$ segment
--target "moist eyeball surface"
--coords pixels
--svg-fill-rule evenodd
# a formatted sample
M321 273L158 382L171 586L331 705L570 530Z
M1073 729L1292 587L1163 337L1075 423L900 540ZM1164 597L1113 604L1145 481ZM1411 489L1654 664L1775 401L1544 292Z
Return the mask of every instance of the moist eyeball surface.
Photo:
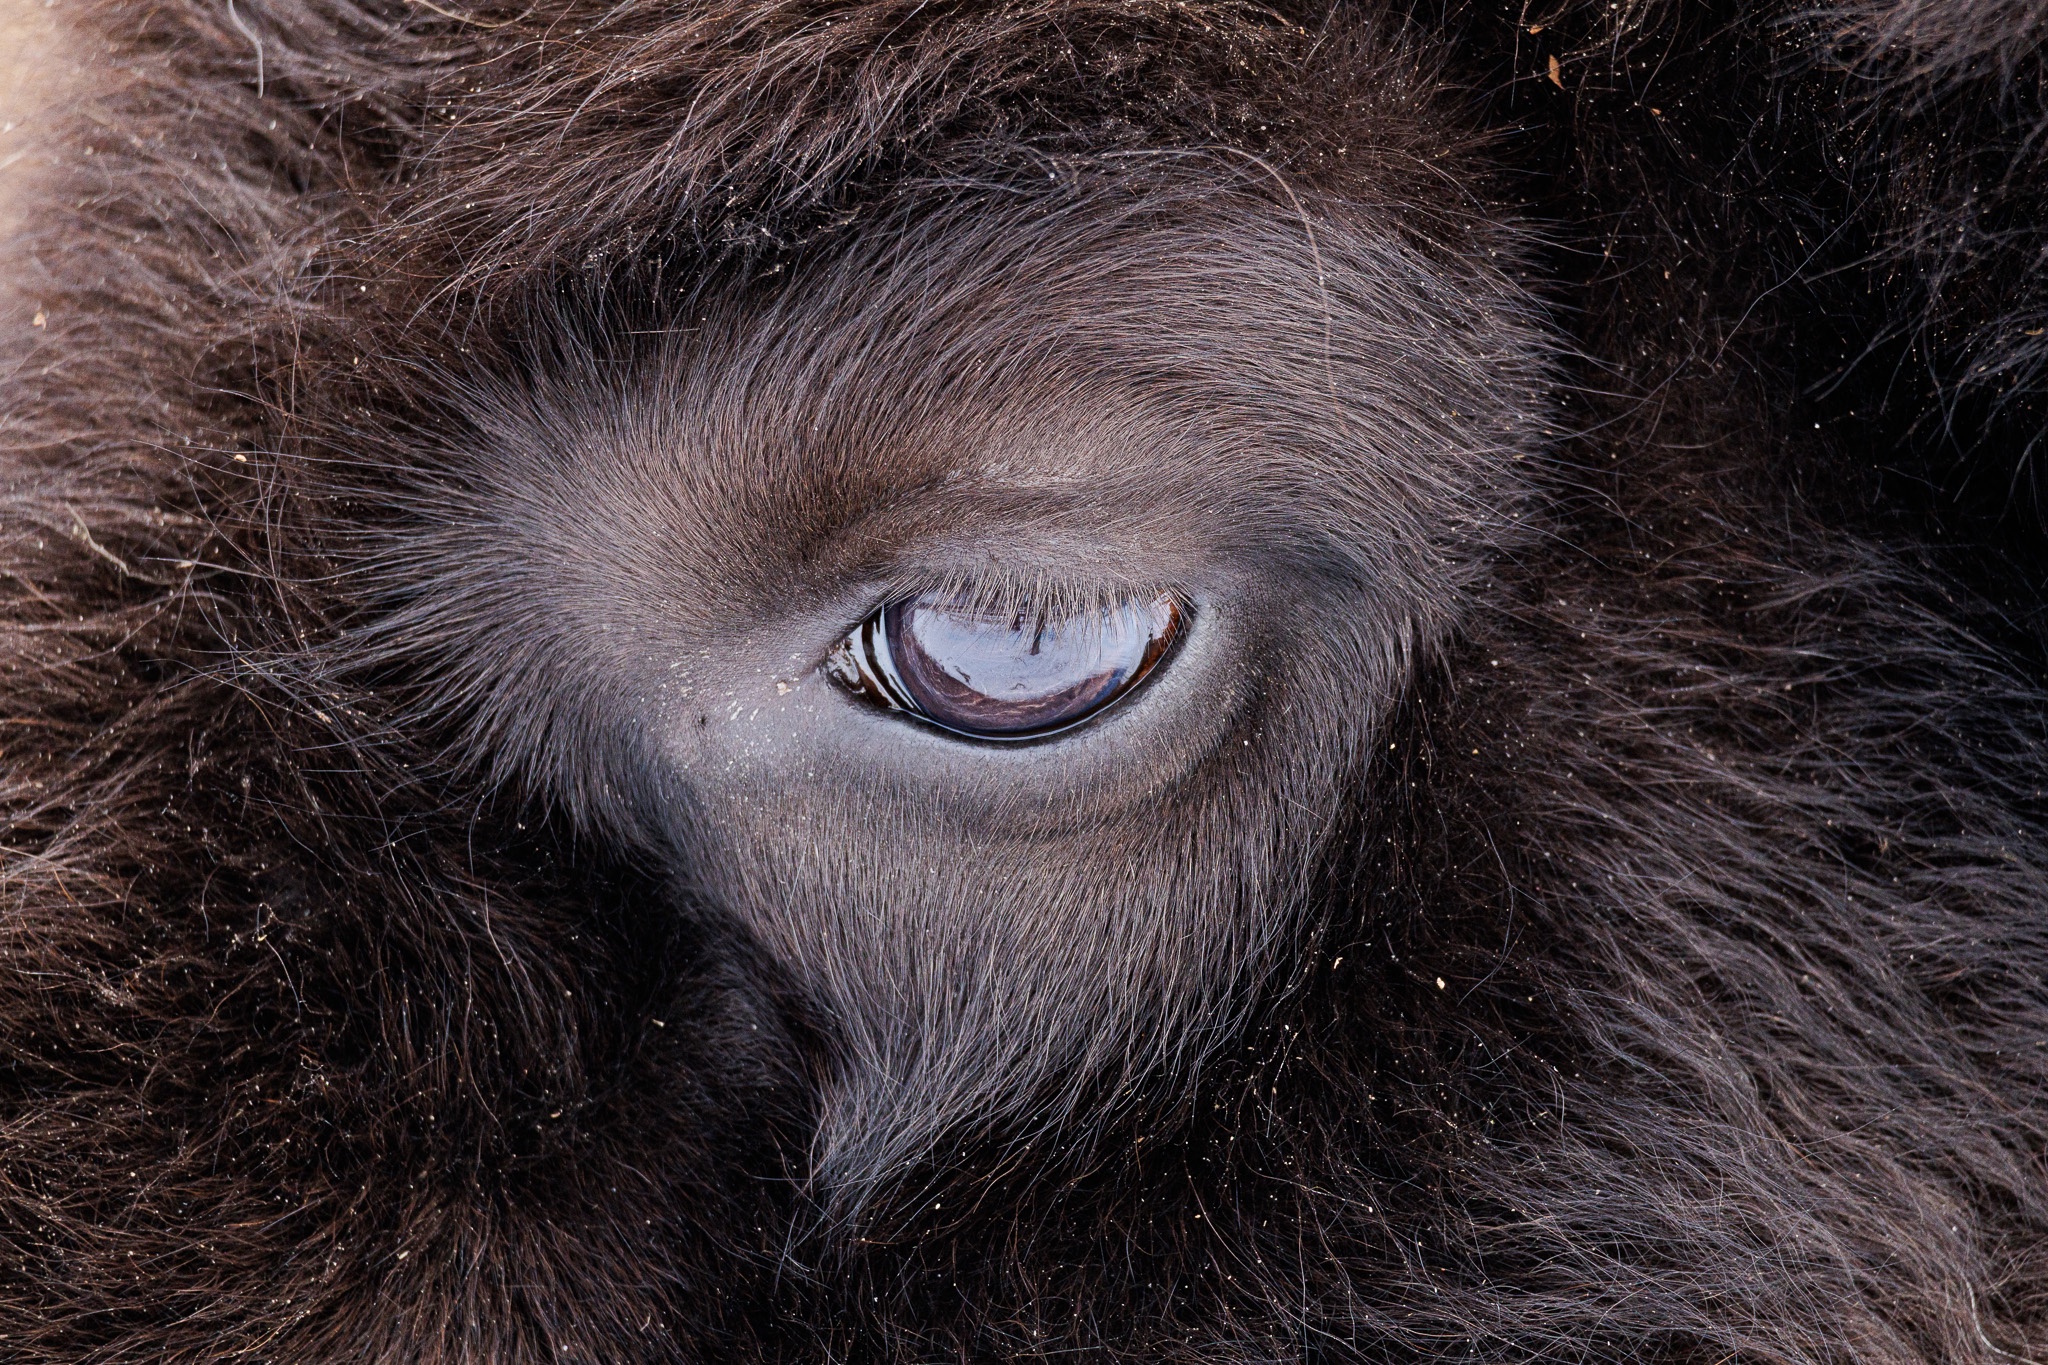
M964 737L997 740L1038 739L1083 722L1142 682L1173 644L1181 628L1181 610L1169 592L1138 603L1126 597L1097 608L1059 611L1037 606L990 608L958 594L946 599L929 594L881 608L837 646L826 662L829 673L851 692Z

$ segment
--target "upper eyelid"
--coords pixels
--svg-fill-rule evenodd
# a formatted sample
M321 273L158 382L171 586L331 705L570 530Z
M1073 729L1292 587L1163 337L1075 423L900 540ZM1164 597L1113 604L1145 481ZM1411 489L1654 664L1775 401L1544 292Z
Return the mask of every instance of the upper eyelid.
M1030 577L995 564L970 570L934 570L893 576L872 600L869 611L861 620L893 604L928 594L957 602L966 610L994 615L1016 612L1043 613L1048 616L1077 615L1134 599L1149 599L1166 593L1184 610L1192 604L1190 593L1170 582L1157 579L1083 579L1041 571Z
M998 592L968 597L967 609L996 615L1022 611L1075 617L1134 597L1147 600L1161 593L1170 595L1185 621L1194 611L1193 595L1174 585L1124 583L1091 585L1076 595L1057 595L1049 607L1043 598L1030 596L1032 586L1020 586L1018 579L998 579ZM805 667L813 673L825 669L831 656L846 639L891 606L911 600L927 592L952 593L965 582L958 576L930 574L892 578L865 595L868 605L859 617L845 622L831 639L822 643Z
M1169 591L1184 612L1190 603L1186 594L1174 589L1101 588L1086 596L1057 597L1049 607L1043 598L1031 595L1034 589L1011 579L998 580L995 591L975 590L963 602L967 610L995 615L1026 611L1047 616L1081 614L1121 597ZM807 666L813 671L824 669L832 655L846 639L892 606L910 601L928 593L950 597L967 584L960 576L928 575L893 578L866 593L867 606L858 618L843 622L837 634L823 645Z

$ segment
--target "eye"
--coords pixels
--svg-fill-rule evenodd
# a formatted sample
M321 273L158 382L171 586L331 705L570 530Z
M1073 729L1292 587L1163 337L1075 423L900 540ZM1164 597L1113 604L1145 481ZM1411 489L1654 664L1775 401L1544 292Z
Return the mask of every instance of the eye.
M1171 593L1131 596L1065 614L987 609L931 593L880 608L836 646L826 661L827 672L852 693L964 736L1001 741L1041 737L1083 722L1132 692L1164 657L1182 629L1183 612Z

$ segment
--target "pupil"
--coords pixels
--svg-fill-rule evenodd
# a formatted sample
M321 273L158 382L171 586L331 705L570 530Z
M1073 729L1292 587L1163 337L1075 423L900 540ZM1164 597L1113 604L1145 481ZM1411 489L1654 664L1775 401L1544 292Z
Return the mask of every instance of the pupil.
M1147 601L1125 600L1067 616L974 610L953 600L924 597L889 608L885 615L887 646L904 689L920 712L941 726L980 736L1017 737L1054 729L1083 719L1129 689L1157 661L1178 625L1178 613L1170 596L1162 594Z

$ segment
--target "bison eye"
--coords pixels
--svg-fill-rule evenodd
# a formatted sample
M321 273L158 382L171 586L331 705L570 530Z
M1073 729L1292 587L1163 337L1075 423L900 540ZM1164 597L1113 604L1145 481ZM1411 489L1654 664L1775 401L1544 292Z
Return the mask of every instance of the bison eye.
M1171 593L1161 592L1064 612L985 608L961 598L930 593L882 607L848 634L828 655L826 671L849 691L886 708L908 713L951 733L987 740L1018 740L1042 737L1081 723L1133 691L1165 655L1182 628L1183 611Z

